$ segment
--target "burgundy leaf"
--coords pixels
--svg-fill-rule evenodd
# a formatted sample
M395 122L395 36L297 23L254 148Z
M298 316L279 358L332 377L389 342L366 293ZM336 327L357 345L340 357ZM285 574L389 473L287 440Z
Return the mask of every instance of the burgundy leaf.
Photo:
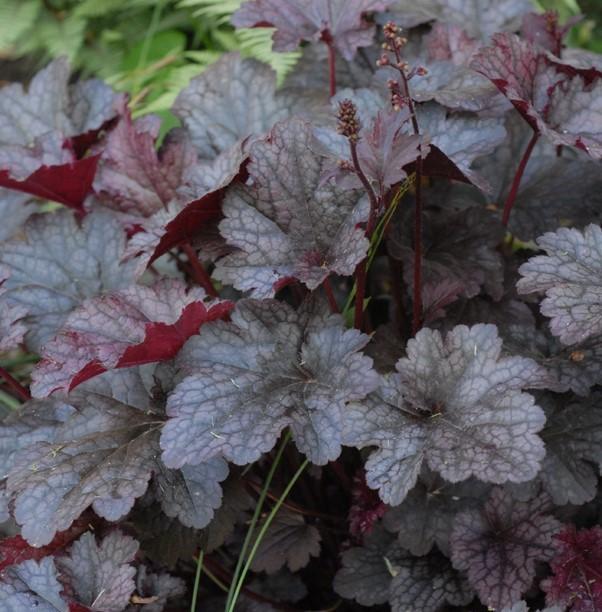
M79 210L91 187L98 161L98 155L83 157L86 141L92 142L98 131L122 112L125 104L125 96L115 94L103 83L93 80L69 86L69 65L64 58L53 62L33 78L26 93L20 84L10 85L0 90L0 179L0 185L59 202Z
M101 200L107 205L120 211L145 217L149 216L162 208L175 197L177 188L182 184L184 173L196 162L196 153L181 130L172 130L167 136L158 152L154 146L158 136L161 122L159 117L148 115L135 121L127 114L111 132L104 145L93 187Z
M471 67L491 80L510 101L535 132L542 133L555 145L573 146L583 150L595 159L602 158L602 117L598 102L602 90L601 71L594 69L580 69L551 61L542 49L511 34L495 34L492 46L484 48L475 55Z
M503 488L495 488L482 510L470 510L457 515L451 537L452 560L454 567L467 572L469 581L484 604L496 609L517 603L530 586L535 576L535 562L551 560L554 554L553 536L562 526L550 513L552 506L550 497L544 494L528 502L518 502Z
M197 288L187 291L185 286L177 280L163 279L152 287L136 286L90 299L70 314L56 337L44 346L42 356L32 375L32 394L40 398L59 390L69 391L86 380L109 369L126 367L168 360L174 357L189 337L198 333L201 326L208 321L226 317L234 305L227 301L206 302L204 290Z
M582 16L575 16L571 18L564 24L560 25L558 12L553 10L546 10L543 14L531 13L524 15L521 30L521 37L531 43L536 44L549 51L559 57L562 51L564 38L572 27L582 19Z
M231 22L237 27L264 27L268 26L276 28L273 38L274 43L273 48L277 51L291 51L296 49L302 41L315 40L323 40L333 44L345 59L352 60L359 47L372 45L375 29L364 17L366 13L385 10L389 5L393 4L393 0L291 0L284 2L277 0L248 0L234 15Z
M555 537L556 553L550 562L554 576L542 581L542 587L545 592L548 605L558 604L566 606L572 612L596 612L602 608L602 528L598 526L587 529L578 530L572 525L568 525Z

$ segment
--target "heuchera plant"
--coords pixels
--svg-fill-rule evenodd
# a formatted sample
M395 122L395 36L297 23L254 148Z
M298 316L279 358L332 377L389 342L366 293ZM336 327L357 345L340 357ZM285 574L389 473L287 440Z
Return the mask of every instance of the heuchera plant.
M0 512L4 537L0 544L0 610L147 612L194 610L379 610L435 612L602 611L602 389L602 57L564 48L568 28L554 13L535 14L529 0L250 0L233 16L236 27L272 27L275 50L303 49L302 58L280 89L270 68L235 54L225 55L181 92L172 110L181 123L160 140L159 117L131 118L125 98L98 81L72 81L66 61L57 60L24 85L0 88L0 391L5 407L0 426Z

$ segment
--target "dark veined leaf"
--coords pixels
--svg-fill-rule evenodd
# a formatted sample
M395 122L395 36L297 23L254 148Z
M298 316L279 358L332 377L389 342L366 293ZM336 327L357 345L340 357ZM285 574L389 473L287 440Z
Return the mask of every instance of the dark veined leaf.
M57 531L66 529L90 505L99 516L115 521L130 511L136 499L145 493L152 475L157 474L154 489L166 513L176 517L185 524L201 528L209 522L221 501L221 488L217 484L227 476L227 467L219 457L182 473L172 474L159 460L159 434L165 418L163 403L168 387L162 387L161 376L171 383L173 372L167 365L150 371L133 368L107 373L90 381L69 396L66 407L50 400L25 404L18 417L3 428L8 439L15 430L24 429L26 433L30 422L46 409L45 402L60 412L62 423L51 422L46 431L35 431L17 442L18 449L7 455L8 469L7 490L14 501L14 517L22 526L22 535L30 543L37 546L48 544Z
M324 0L290 0L285 3L274 0L248 0L234 15L231 22L237 27L263 27L268 26L276 28L273 38L273 47L275 51L294 51L302 41L321 40L332 43L345 59L352 60L358 48L372 45L375 29L364 17L367 12L384 11L394 0L332 0L328 2Z
M127 367L172 359L190 336L196 334L205 322L227 316L234 305L230 301L206 300L205 292L199 288L188 290L184 284L174 279L162 279L151 287L136 285L120 291L90 298L70 314L56 337L44 346L41 360L32 374L32 394L37 397L44 397L58 390L69 391L86 380L109 369Z
M79 210L90 190L98 161L98 155L81 157L86 142L94 140L94 134L121 112L125 102L123 95L116 95L103 82L92 80L69 86L69 66L65 58L54 61L33 78L26 93L20 84L8 85L0 91L0 185L59 202Z
M443 338L438 331L423 329L407 345L407 357L397 362L397 373L384 376L379 389L361 404L351 403L345 413L344 444L358 447L377 446L365 464L368 485L378 489L383 500L392 505L400 504L415 484L424 462L449 482L458 482L473 475L486 482L524 482L532 479L538 472L545 452L543 443L537 435L545 423L544 413L534 402L533 397L520 391L541 377L541 368L531 359L501 356L502 345L495 326L478 324L472 327L457 326Z
M559 22L559 15L557 11L552 10L548 10L541 14L535 13L529 13L523 16L521 28L521 36L528 41L545 49L560 57L563 47L563 40L571 28L583 18L580 16L574 16L562 25Z
M545 234L538 239L536 244L548 254L534 257L520 267L522 277L517 284L519 293L546 292L546 297L541 304L541 310L544 315L551 318L550 329L565 344L573 344L602 334L602 230L599 226L591 224L582 232L575 229L564 228Z
M482 509L468 510L457 515L451 537L452 562L455 568L466 571L471 585L476 591L484 604L493 608L501 608L515 604L531 585L535 575L535 562L551 560L554 554L553 537L562 526L550 513L552 506L550 497L543 494L527 502L516 501L510 493L501 488L495 488Z
M393 612L400 612L410 609L419 612L434 612L447 602L452 605L465 605L472 600L473 594L465 579L455 571L447 559L437 552L430 555L417 558L404 551L392 537L377 528L373 533L366 537L365 546L352 548L342 554L342 567L335 576L334 585L335 591L344 598L356 600L359 604L367 606L389 602Z
M297 119L276 124L266 139L254 143L250 148L249 176L253 184L230 189L223 204L224 220L219 224L220 233L236 251L218 261L214 277L243 291L252 290L252 296L259 298L271 297L282 284L296 277L311 289L316 288L332 273L350 276L367 252L368 242L358 225L368 217L367 203L359 191L342 190L332 182L321 183L325 159L312 151L315 142L310 124Z
M198 463L220 455L241 466L254 461L274 446L282 430L290 425L297 447L313 462L322 465L337 458L341 451L342 422L347 402L361 399L377 385L377 377L371 368L372 360L359 352L370 339L356 330L345 330L341 316L328 314L326 304L311 300L297 312L283 302L244 300L237 303L230 323L215 321L204 326L202 335L190 339L177 358L184 369L193 372L181 382L169 397L167 409L170 419L162 431L163 461L172 468Z
M548 604L558 604L562 606L568 606L571 612L596 612L602 605L602 581L599 570L602 563L602 528L596 526L589 529L577 530L574 526L568 525L555 538L555 554L550 563L553 573L551 577L542 582L542 587L546 593L546 600Z
M121 264L125 246L126 236L117 218L110 211L100 210L86 216L80 225L71 212L60 211L31 218L24 227L25 239L5 242L0 250L0 262L9 271L9 275L2 285L0 302L24 309L28 315L20 319L27 328L25 339L28 349L38 352L45 342L52 338L64 323L69 313L89 297L110 291L124 288L131 284L139 274L136 260Z

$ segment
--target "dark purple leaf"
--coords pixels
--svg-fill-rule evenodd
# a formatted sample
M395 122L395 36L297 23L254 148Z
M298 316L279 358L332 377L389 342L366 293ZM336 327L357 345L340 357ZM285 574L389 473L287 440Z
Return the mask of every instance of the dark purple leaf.
M250 148L251 161L247 167L252 185L230 189L223 204L224 219L219 226L222 235L230 245L238 250L218 261L214 277L243 291L252 290L252 296L260 298L271 297L284 282L296 277L311 289L318 287L330 274L351 275L360 261L365 257L369 245L362 230L356 226L368 217L367 203L359 191L344 191L332 182L321 185L326 160L312 151L314 139L310 125L298 119L277 124L266 139L254 143Z
M538 239L536 244L548 254L534 257L520 267L521 278L516 287L520 293L546 291L546 297L541 304L541 313L550 318L550 330L565 344L572 344L583 341L593 336L602 334L602 230L598 225L588 225L582 233L575 229L561 228L557 232L545 234Z
M503 241L504 230L499 221L490 213L483 208L473 207L458 211L451 209L427 209L424 214L424 231L422 245L423 266L422 271L423 284L439 287L446 283L455 283L450 288L456 295L460 293L466 297L475 297L482 289L496 300L502 298L504 268L502 258L496 247ZM404 277L409 286L412 286L414 269L413 231L413 216L410 210L402 209L398 214L389 234L388 246L390 254L401 261L404 267Z
M271 523L260 543L251 566L254 572L264 571L272 575L286 565L292 572L296 572L307 565L312 557L319 556L321 536L316 526L307 524L303 516L282 508Z
M437 552L420 558L414 557L402 549L397 542L393 542L381 530L375 530L366 540L365 546L353 548L342 554L342 567L335 576L334 585L335 591L344 598L356 600L359 604L367 606L389 602L392 610L412 610L418 612L437 612L445 602L454 605L465 605L472 600L473 594L465 579L455 572L448 560Z
M596 464L602 468L602 422L601 395L595 394L589 399L579 403L563 401L554 402L554 407L548 415L546 426L541 434L546 446L546 453L539 478L557 505L573 504L580 505L592 500L597 492L598 477L600 470L595 468Z
M502 488L495 488L482 510L470 510L457 515L451 538L452 559L454 567L467 572L469 581L483 603L491 608L502 608L516 603L529 588L535 576L535 562L551 560L554 554L552 538L562 525L549 513L552 507L550 498L544 494L528 502L518 502Z
M145 566L139 566L135 580L136 584L136 593L131 600L134 605L130 605L125 612L163 612L168 601L180 599L186 592L186 587L185 582L181 579L164 572L160 573L149 573Z
M88 299L69 315L56 337L44 346L41 359L32 374L32 395L44 397L58 390L69 391L86 380L109 369L127 367L172 359L190 336L196 334L205 322L227 316L234 305L230 301L206 300L205 292L199 288L188 290L184 284L174 279L162 279L151 287L135 285L123 290Z
M347 402L361 399L377 385L377 378L371 367L372 360L359 353L369 338L355 330L345 330L340 316L326 314L326 304L307 303L297 312L283 302L244 300L238 302L230 323L216 321L204 325L202 336L191 338L180 354L179 363L192 374L179 383L168 399L169 420L163 430L161 441L164 462L171 467L193 464L221 455L239 465L254 461L274 446L283 428L290 426L297 446L313 462L322 465L337 458L341 451L342 422Z
M546 422L543 411L535 405L532 396L520 391L541 376L540 367L534 361L518 357L501 357L501 343L494 325L476 325L471 328L458 325L443 339L439 332L423 328L407 345L407 357L397 363L397 373L383 377L381 387L362 404L351 403L345 414L344 444L361 447L377 446L366 462L367 482L371 487L378 488L382 499L392 505L400 504L413 487L424 462L450 482L458 482L473 475L486 482L524 482L533 478L539 470L545 452L541 439L536 435Z
M392 508L384 515L383 524L387 530L397 534L399 545L418 557L427 554L435 543L439 550L449 553L449 539L454 518L458 512L479 505L489 486L472 479L458 484L449 484L438 475L428 472L422 474L415 488L411 490L401 505Z
M371 46L376 28L364 18L366 13L385 10L389 5L393 4L393 0L293 0L283 3L278 0L247 0L233 16L232 23L237 27L263 27L267 26L276 28L273 38L273 48L277 51L291 51L296 49L302 41L321 40L332 43L345 59L352 60L359 47Z
M103 148L93 186L95 192L104 204L119 211L138 216L147 217L166 206L176 195L176 191L183 181L183 177L196 160L196 153L181 130L173 130L166 137L159 151L154 147L158 136L161 122L159 117L148 115L133 122L130 116L126 115L110 133Z

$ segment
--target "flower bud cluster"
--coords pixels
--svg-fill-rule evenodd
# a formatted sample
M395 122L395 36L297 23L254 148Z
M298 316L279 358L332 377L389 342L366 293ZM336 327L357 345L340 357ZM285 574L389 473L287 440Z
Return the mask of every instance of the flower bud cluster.
M351 142L356 143L359 138L359 134L361 125L357 113L357 107L350 99L344 99L339 104L339 110L337 115L338 123L337 131L344 136Z

